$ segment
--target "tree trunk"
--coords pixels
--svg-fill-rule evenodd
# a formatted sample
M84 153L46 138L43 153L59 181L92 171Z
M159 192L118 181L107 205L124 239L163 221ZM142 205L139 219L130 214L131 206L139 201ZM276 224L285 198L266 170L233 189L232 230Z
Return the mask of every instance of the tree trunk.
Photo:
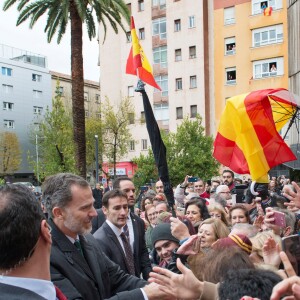
M71 60L72 94L72 103L73 125L73 134L75 146L75 154L76 166L80 175L84 178L86 178L86 151L85 128L84 94L84 76L83 72L82 39L82 22L73 1L71 1L70 6L71 30Z

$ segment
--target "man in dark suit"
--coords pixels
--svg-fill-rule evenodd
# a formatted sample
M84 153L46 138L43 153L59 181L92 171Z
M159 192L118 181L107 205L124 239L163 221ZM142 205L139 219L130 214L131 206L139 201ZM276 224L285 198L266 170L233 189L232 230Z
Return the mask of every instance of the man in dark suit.
M98 209L102 207L102 201L103 193L103 189L101 187L100 183L97 183L95 188L92 191L93 196L95 200L94 205L95 209Z
M61 289L68 299L91 299L96 300L109 299L113 300L132 299L145 299L144 294L150 299L157 299L164 296L160 290L153 287L152 284L145 286L147 282L134 276L129 275L124 272L104 254L95 238L90 234L92 218L96 216L96 212L93 206L94 201L91 189L86 181L82 178L76 175L66 173L62 173L47 178L43 186L43 197L45 200L48 213L51 219L49 222L52 229L52 245L50 262L51 278L54 283Z
M109 191L113 190L113 184L111 180L108 180L107 184L109 185L105 188L104 193L105 193Z
M120 189L127 194L128 203L128 207L130 211L127 219L127 223L129 234L130 243L133 249L135 259L139 261L140 266L140 270L142 274L144 279L148 279L149 272L152 270L148 252L145 241L145 224L143 220L139 217L133 213L135 202L135 188L134 184L130 178L126 177L118 177L114 182L113 189Z
M106 255L113 261L121 267L124 272L140 277L141 272L140 267L140 261L139 257L133 258L133 253L131 247L129 247L128 254L126 246L130 244L129 238L126 235L126 230L123 229L127 222L128 210L128 202L126 193L118 189L115 189L106 193L103 198L103 211L106 216L106 220L102 226L94 233L94 237L99 241L99 244Z
M44 215L40 206L31 190L23 185L5 185L0 187L0 274L2 275L0 281L0 300L12 299L53 300L59 299L66 300L65 296L59 291L58 291L50 280L50 261L51 239L51 230L44 217Z

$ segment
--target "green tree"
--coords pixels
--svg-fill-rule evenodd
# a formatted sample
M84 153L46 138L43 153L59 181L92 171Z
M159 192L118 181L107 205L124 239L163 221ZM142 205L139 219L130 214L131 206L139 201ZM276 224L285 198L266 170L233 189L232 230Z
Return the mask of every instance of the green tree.
M199 116L192 120L186 117L178 127L176 133L171 133L167 134L163 131L161 131L162 138L165 144L167 151L167 159L170 178L172 184L175 185L183 181L184 177L187 175L198 176L204 179L208 179L217 174L219 166L218 162L214 159L212 155L213 141L212 137L205 136L205 130L202 124L202 118ZM149 180L153 174L157 174L154 158L151 150L147 156L141 156L133 160L138 165L138 169L134 177L134 179L138 184L140 180L143 184Z
M75 146L75 151L76 165L81 176L86 177L86 151L85 128L84 93L84 81L83 64L82 47L83 23L87 24L86 25L89 38L91 39L96 37L96 25L94 19L95 14L98 23L102 23L106 35L107 24L106 23L108 19L110 25L117 34L119 24L125 32L122 22L122 16L129 24L129 12L124 0L110 0L106 1L92 0L6 0L2 9L6 10L18 1L18 9L20 13L16 23L19 25L29 18L31 18L29 26L32 28L36 22L42 15L47 14L47 20L45 30L46 34L49 43L57 31L57 42L60 42L66 30L69 19L71 24L71 59L72 93L73 129L73 135Z
M119 104L116 110L110 103L108 98L106 97L102 110L103 122L103 127L102 138L104 150L104 153L109 163L113 164L114 174L116 174L116 162L121 159L124 155L128 153L128 146L129 142L132 138L129 127L129 124L132 117L134 118L134 108L132 103L129 97L123 98Z
M37 148L37 153L33 153L29 154L29 161L31 165L33 165L35 171L36 177L40 180L47 176L60 172L66 172L79 173L75 165L74 150L74 146L72 136L72 119L70 113L65 110L57 85L55 98L52 101L52 111L47 107L44 119L40 124L37 131L35 126L30 130L30 138Z
M10 174L12 174L19 169L22 160L21 159L21 151L19 142L18 138L16 134L12 132L5 131L0 133L0 175L2 176Z

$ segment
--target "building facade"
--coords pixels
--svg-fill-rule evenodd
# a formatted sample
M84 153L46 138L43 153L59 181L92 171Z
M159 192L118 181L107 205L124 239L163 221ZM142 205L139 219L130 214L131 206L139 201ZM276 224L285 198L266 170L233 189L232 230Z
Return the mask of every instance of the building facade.
M99 83L94 81L88 80L84 80L84 97L85 115L87 118L92 116L96 117L101 118L100 111L100 105L101 101L100 96L100 87ZM55 96L57 85L58 85L60 95L65 107L71 111L72 107L72 85L71 76L66 74L59 73L54 71L50 71L51 76L52 98L56 97Z
M154 76L162 91L157 90L150 86L145 87L156 118L160 128L174 133L184 117L193 118L198 114L202 117L204 126L207 134L211 134L214 130L211 126L211 119L214 119L213 88L213 72L212 17L213 5L212 1L180 0L175 1L157 0L148 1L140 0L126 2L135 20L136 31L144 51L152 66ZM101 98L108 97L112 103L116 104L124 97L131 97L135 108L135 117L134 124L130 125L133 138L129 143L129 154L123 159L128 162L142 153L147 154L147 149L151 147L144 121L144 109L141 95L134 92L137 82L137 77L125 74L126 62L131 46L130 29L128 25L126 36L120 29L120 34L116 35L108 26L106 40L102 45L103 29L100 24L100 71Z
M32 156L36 155L36 148L33 130L39 123L45 112L47 106L51 107L51 76L47 67L47 60L45 56L28 52L24 50L18 49L4 45L0 45L0 66L1 70L0 79L1 88L0 89L0 97L2 104L2 108L0 111L0 119L2 123L2 130L14 132L18 137L22 153L22 163L19 170L12 177L12 181L33 181L33 168L29 165L27 159L29 151Z
M218 127L221 115L226 103L226 99L236 95L262 89L271 88L288 88L288 35L287 12L286 1L278 0L270 0L266 1L260 0L214 0L214 47L215 51L214 55L215 65L215 126ZM272 7L271 15L265 16L263 10L268 7Z

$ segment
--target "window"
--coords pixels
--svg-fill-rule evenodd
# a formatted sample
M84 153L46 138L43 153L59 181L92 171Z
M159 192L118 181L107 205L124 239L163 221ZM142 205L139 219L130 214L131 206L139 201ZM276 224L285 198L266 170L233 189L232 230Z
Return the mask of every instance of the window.
M140 40L144 40L145 38L145 29L144 28L140 28L139 31L139 38Z
M33 97L37 99L42 97L42 91L34 90L33 91Z
M176 78L176 90L182 90L182 78Z
M196 46L193 46L189 47L189 58L192 59L196 58Z
M41 80L42 76L37 74L34 74L33 72L32 77L32 81L41 82Z
M225 69L226 73L226 83L229 84L235 84L236 82L236 69L235 67L233 68L227 68Z
M4 84L2 85L3 91L3 93L10 94L13 92L13 86Z
M88 110L85 110L85 117L88 118L89 116L90 115Z
M13 129L15 128L15 124L14 120L4 120L4 128L9 129Z
M166 30L166 18L161 18L153 20L152 27L152 35L154 36L159 35L160 37L160 39L166 39L167 35Z
M96 117L97 119L101 119L101 113L97 112L99 113L96 113Z
M283 26L284 25L280 24L278 25L265 27L253 30L252 33L252 41L253 41L252 45L253 47L257 47L271 44L275 43L279 43L283 41Z
M142 139L141 142L142 148L141 146L142 150L147 150L148 146L147 148L147 139Z
M3 102L3 110L8 110L12 111L14 107L14 104L10 102Z
M153 49L153 63L156 64L160 64L162 68L166 68L167 66L167 46L160 46L162 47L157 47Z
M0 68L2 69L2 75L7 76L12 76L12 69L10 68L4 67Z
M138 3L138 11L144 11L144 0L139 0Z
M153 7L158 6L159 6L160 9L165 9L166 7L166 0L152 0L152 5Z
M131 36L131 32L129 31L130 32L126 32L127 43L130 43L132 40Z
M36 131L40 131L41 129L41 124L37 122L36 122L32 125L34 125L34 130Z
M191 105L190 108L190 114L191 118L195 118L197 115L197 105Z
M156 120L161 121L168 121L169 119L169 107L168 103L163 103L161 104L154 104L154 113Z
M195 26L195 16L189 16L189 20L188 27L190 28L194 28Z
M181 20L179 19L175 20L174 21L174 31L177 32L181 31Z
M65 95L64 94L64 87L60 86L58 88L58 94L61 96Z
M128 86L128 97L133 97L134 95L134 87L132 86Z
M135 151L135 141L133 140L131 140L129 144L129 150L131 151Z
M190 86L191 90L192 88L196 88L197 86L197 77L195 74L194 76L190 76Z
M235 38L236 37L229 37L231 38L226 38L225 41L225 55L231 55L235 54L236 49Z
M282 0L252 0L252 14L254 15L263 13L266 8L268 7L272 7L273 10L280 9L283 7L282 4Z
M88 92L84 92L84 101L89 102L89 93Z
M141 122L142 124L145 123L145 113L143 110L141 113Z
M162 91L161 90L162 96L168 96L168 75L159 75L161 76L156 76L155 79L158 85L161 87ZM161 92L157 89L155 89L155 92Z
M275 58L264 60L254 61L253 64L254 79L264 78L266 77L275 76L279 76L284 74L283 69L284 71L284 68L283 57L277 57L279 58Z
M97 94L95 96L95 101L96 103L100 103L100 96L101 95Z
M128 116L129 124L134 124L135 122L134 117L134 113L129 113Z
M228 25L236 23L235 22L235 7L229 7L224 9L224 25Z
M183 119L183 107L176 107L176 119Z
M181 61L182 59L182 54L181 49L176 49L175 52L175 61Z
M36 114L41 115L43 111L43 107L34 106L33 109L33 113Z

